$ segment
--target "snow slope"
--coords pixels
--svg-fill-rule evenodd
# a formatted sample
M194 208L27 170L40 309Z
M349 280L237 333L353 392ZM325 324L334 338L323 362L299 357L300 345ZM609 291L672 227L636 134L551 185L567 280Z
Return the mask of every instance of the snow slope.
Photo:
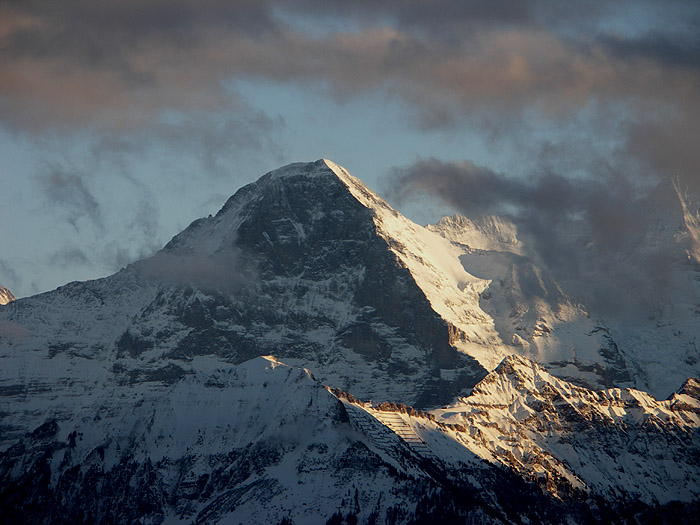
M507 523L526 521L547 523L586 522L592 512L605 521L617 521L630 504L637 515L660 516L669 501L689 502L698 499L699 382L691 381L670 400L659 402L639 391L589 391L558 380L530 361L511 356L474 388L473 394L444 409L426 412L391 403L364 403L340 391L324 387L306 370L290 367L267 355L235 366L224 366L208 356L195 359L197 371L172 384L155 380L115 385L91 392L87 403L62 421L50 418L0 455L0 517L9 522L34 514L48 520L105 522L117 514L123 522L210 523L274 523L286 519L296 523L324 523L335 514L360 523L403 523L413 519Z
M692 378L667 400L659 401L647 394L633 389L592 391L555 378L534 362L511 355L473 389L471 394L444 408L423 412L404 405L364 402L339 395L344 402L365 412L400 436L415 453L433 461L439 460L456 468L477 458L512 469L558 497L583 492L614 500L637 499L645 502L696 501L700 498L699 468L696 459L700 449L700 381Z
M433 308L450 326L450 341L456 349L474 358L487 370L493 370L506 355L520 355L546 365L557 375L593 387L635 385L634 364L622 355L602 322L590 318L585 308L570 298L546 272L521 254L521 247L514 225L506 220L490 217L475 222L461 216L446 218L437 225L424 228L403 217L352 175L330 161L325 161L359 201L372 211L378 234L385 238L393 253L409 271Z

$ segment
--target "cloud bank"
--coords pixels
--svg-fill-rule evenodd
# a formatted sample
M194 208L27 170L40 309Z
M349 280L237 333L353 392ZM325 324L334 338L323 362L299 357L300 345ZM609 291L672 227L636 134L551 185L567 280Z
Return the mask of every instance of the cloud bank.
M582 111L594 112L604 125L612 107L621 115L614 129L598 128L602 138L617 141L620 152L650 170L697 181L700 102L700 37L697 32L700 10L695 2L676 2L668 8L655 2L579 2L575 10L550 1L498 2L397 1L353 2L330 6L325 2L229 2L212 0L195 4L184 1L114 2L30 0L0 5L0 112L4 126L27 133L86 126L114 132L155 127L167 110L203 115L224 110L244 115L246 109L236 94L235 81L247 79L306 85L340 99L378 92L403 103L411 124L428 129L478 125L494 137L514 134L530 114L555 124L574 118Z

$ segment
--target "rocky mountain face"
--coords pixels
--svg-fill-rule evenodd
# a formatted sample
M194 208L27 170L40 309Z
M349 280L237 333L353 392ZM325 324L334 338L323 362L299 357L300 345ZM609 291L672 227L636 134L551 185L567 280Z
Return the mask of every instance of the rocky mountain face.
M0 454L0 515L5 523L49 522L322 523L388 523L429 522L508 523L691 522L697 518L700 406L698 381L690 381L670 400L659 402L642 392L613 390L594 392L555 379L531 361L511 356L476 386L473 394L441 410L425 412L403 404L363 402L342 391L324 387L305 370L289 367L270 357L260 357L237 366L221 367L212 360L200 363L199 370L170 386L154 381L122 386L98 401L95 409L76 410L71 418L49 419Z
M195 221L152 258L140 261L105 279L67 285L51 292L15 301L0 308L0 518L5 522L183 522L408 523L442 519L484 523L669 521L697 517L700 473L700 392L698 350L688 342L700 334L692 309L663 324L630 328L595 315L569 295L551 275L527 256L514 226L504 219L452 217L424 229L403 217L341 167L325 160L282 168L239 190L216 215ZM669 242L692 253L692 215L685 206L685 225ZM692 303L692 287L681 304Z

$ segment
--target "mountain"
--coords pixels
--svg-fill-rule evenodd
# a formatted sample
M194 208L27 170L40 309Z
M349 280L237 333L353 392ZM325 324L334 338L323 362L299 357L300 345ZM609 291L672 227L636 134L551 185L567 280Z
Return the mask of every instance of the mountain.
M543 364L556 376L590 388L625 386L645 390L660 398L670 395L686 378L700 374L700 352L698 348L700 304L700 210L675 179L663 181L646 196L630 203L624 213L625 223L614 226L622 231L609 238L591 230L595 221L575 220L543 228L551 237L540 234L536 244L510 220L497 217L468 218L461 216L447 217L427 227L462 248L461 262L470 273L487 281L487 286L480 296L479 306L492 319L501 340L514 346L508 353L524 356ZM556 252L560 258L542 258L542 251ZM587 343L585 338L598 335L595 341Z
M700 352L698 332L700 316L700 208L679 185L678 181L665 180L650 195L639 203L641 227L636 235L632 235L620 258L623 264L629 263L629 276L636 276L630 282L632 290L628 293L647 307L638 310L646 315L637 318L621 315L608 315L607 324L622 353L633 356L641 380L634 385L658 396L667 396L673 391L681 378L698 375Z
M286 166L237 191L216 215L195 221L151 258L139 261L104 279L69 284L51 292L16 300L0 309L0 518L9 523L29 516L36 522L108 521L117 515L122 522L327 522L399 523L437 519L500 522L622 521L622 515L645 521L697 515L700 411L697 361L673 368L679 354L693 356L689 346L678 349L665 327L654 333L662 351L632 345L635 335L620 323L594 315L525 251L515 226L504 219L453 217L425 229L406 219L344 169L327 160ZM674 381L682 389L663 402L640 390L653 383L661 391ZM683 341L700 334L698 326L686 321Z
M85 399L67 420L49 419L0 454L0 515L5 523L48 522L117 522L254 523L324 523L328 520L365 523L448 522L509 523L575 523L643 521L690 522L697 518L700 384L692 379L670 400L659 402L642 392L616 389L594 392L562 382L524 358L510 357L476 386L472 394L443 409L428 413L400 404L363 402L344 392L324 387L306 370L289 367L271 357L259 357L237 366L222 367L210 360L172 386L149 380Z
M16 299L12 293L6 287L2 286L0 286L0 305L4 305L7 304Z

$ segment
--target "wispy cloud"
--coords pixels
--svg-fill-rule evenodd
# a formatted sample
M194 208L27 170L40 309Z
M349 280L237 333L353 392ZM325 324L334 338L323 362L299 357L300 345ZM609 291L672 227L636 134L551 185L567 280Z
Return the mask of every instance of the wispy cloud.
M0 258L0 286L4 286L12 291L13 286L19 286L21 283L18 272L14 269L11 266L6 260Z
M74 245L72 246L66 246L50 254L48 258L50 264L54 264L66 268L73 267L79 265L85 265L89 263L88 255L79 247Z
M79 221L85 217L93 225L99 228L103 226L100 206L93 192L88 186L84 177L72 171L68 171L57 165L49 165L45 174L40 177L41 185L50 204L65 213L68 221L75 229L79 229Z
M204 243L196 242L189 250L165 249L156 253L153 257L140 261L133 266L135 270L151 278L157 279L170 285L181 286L193 286L208 291L213 291L219 293L231 293L243 287L249 287L257 282L258 276L257 269L251 257L246 257L239 248L235 247L235 242L230 246L212 253Z

